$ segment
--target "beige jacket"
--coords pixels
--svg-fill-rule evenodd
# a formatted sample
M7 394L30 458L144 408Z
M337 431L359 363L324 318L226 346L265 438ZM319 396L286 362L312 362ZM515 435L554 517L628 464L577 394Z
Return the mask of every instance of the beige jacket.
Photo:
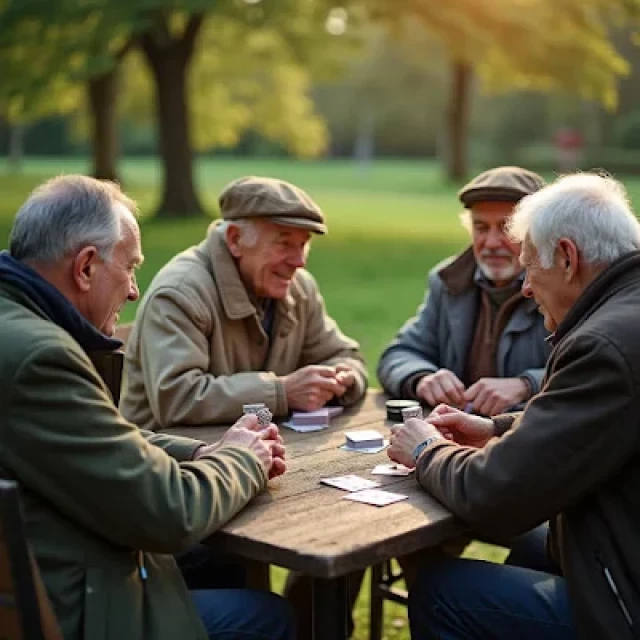
M277 379L307 365L346 363L356 371L357 382L340 401L347 406L362 398L366 388L366 370L357 342L346 337L326 312L324 302L313 277L305 270L298 270L285 300L277 301L271 344L261 324L259 313L251 302L218 226L215 222L202 243L176 256L155 277L138 309L135 325L127 344L125 363L126 384L120 404L123 415L143 428L155 430L175 426L195 426L234 421L241 415L243 403L264 402L276 416L286 415L289 410L283 384Z

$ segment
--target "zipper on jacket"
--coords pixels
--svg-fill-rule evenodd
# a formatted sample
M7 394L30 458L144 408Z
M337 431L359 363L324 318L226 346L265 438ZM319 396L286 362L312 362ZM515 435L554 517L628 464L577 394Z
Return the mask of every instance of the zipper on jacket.
M615 597L626 620L630 627L633 628L634 624L629 611L622 598L618 588L608 568L605 564L602 556L599 551L596 555L597 561L614 596Z
M137 555L137 562L138 570L140 577L142 581L147 581L148 575L145 565L144 558L144 552L138 550Z

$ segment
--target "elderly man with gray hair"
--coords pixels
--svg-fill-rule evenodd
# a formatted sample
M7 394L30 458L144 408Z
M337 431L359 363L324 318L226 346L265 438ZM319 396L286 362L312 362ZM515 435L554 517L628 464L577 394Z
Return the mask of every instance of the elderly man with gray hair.
M441 404L426 421L413 420L393 433L389 457L414 467L420 485L476 530L499 536L517 535L549 519L548 572L462 559L448 560L424 570L411 594L409 612L413 638L529 638L619 640L637 638L640 631L640 379L640 344L634 331L640 316L640 225L629 206L623 185L608 177L581 174L564 177L521 202L510 224L510 234L523 244L520 260L526 271L523 294L535 300L552 335L553 348L542 387L521 413L481 418Z
M160 640L246 637L289 640L294 636L288 605L275 595L241 589L188 591L171 554L182 552L216 531L265 487L268 478L284 472L284 453L275 424L259 428L256 416L245 416L216 444L144 431L122 418L99 368L123 344L111 337L122 305L139 297L135 271L143 260L135 204L115 185L83 176L63 176L37 187L16 215L7 251L0 252L0 477L14 479L21 485L26 533L63 635L65 639Z
M222 220L212 224L204 241L173 258L155 277L138 308L134 330L127 345L125 367L128 379L120 408L131 421L153 430L175 426L200 426L233 421L242 413L243 404L262 402L278 417L292 410L317 410L329 402L348 406L361 399L366 389L366 371L358 343L344 335L327 312L316 282L305 267L312 235L328 232L321 209L303 190L282 180L251 176L232 181L219 196Z

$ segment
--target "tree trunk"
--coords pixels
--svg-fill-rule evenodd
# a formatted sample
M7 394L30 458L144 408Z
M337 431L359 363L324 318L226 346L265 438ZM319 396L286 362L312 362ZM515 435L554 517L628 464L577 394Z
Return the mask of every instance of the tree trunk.
M472 70L468 63L455 61L452 66L451 83L449 97L449 103L447 107L446 126L448 141L448 152L446 158L447 179L460 182L466 178L468 161L467 154L468 122L472 74Z
M117 96L119 81L119 63L112 70L89 79L87 86L88 99L91 111L93 142L93 174L96 178L112 180L118 180L117 161L119 148L117 126Z
M18 172L22 170L22 162L24 155L24 125L17 123L12 124L8 122L8 163L11 171Z
M204 211L195 189L194 180L194 160L190 137L186 85L188 67L199 24L192 22L198 18L193 16L181 39L165 37L160 39L161 44L150 34L145 34L141 39L141 45L154 79L156 95L156 110L159 133L160 151L164 174L162 198L157 215L164 217L188 217L202 215Z

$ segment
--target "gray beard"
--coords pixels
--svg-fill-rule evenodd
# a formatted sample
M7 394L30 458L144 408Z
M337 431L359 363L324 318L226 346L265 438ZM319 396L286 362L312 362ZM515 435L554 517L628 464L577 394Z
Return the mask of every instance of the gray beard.
M491 267L478 259L477 263L484 276L493 282L498 281L511 281L515 279L520 272L520 269L516 266L512 264L508 266L497 268Z

